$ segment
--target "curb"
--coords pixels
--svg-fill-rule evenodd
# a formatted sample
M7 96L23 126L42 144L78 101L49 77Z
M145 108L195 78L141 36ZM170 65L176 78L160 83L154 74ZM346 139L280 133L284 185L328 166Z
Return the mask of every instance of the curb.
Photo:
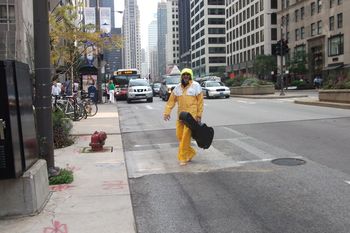
M316 106L329 107L345 109L350 109L350 104L342 103L331 102L317 101L319 100L313 101L299 100L295 100L294 103L298 104L309 105Z
M276 99L293 98L299 98L308 97L308 95L292 95L278 96L280 95L272 96L264 96L258 95L260 96L248 95L229 95L232 97L246 98L253 99Z

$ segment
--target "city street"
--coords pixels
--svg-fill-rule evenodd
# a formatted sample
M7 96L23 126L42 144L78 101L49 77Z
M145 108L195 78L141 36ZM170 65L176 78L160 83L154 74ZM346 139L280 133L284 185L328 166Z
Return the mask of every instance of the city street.
M212 146L207 151L197 148L197 155L191 163L183 167L179 166L176 158L177 144L175 133L176 107L173 111L171 122L164 122L162 118L165 103L155 96L153 103L139 102L128 104L124 101L118 101L121 131L134 213L138 232L143 233L200 232L279 233L283 232L298 233L312 232L317 233L348 233L350 228L350 161L349 157L350 145L347 141L350 137L350 110L294 104L294 99L247 99L239 98L219 99L205 99L203 121L214 128L215 134ZM274 164L270 161L280 158L294 158L287 161L283 160L288 166ZM293 165L295 161L307 162L300 165Z

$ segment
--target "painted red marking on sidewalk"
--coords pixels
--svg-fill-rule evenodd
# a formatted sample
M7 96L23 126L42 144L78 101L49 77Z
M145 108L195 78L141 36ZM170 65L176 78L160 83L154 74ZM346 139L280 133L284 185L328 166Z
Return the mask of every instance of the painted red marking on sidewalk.
M58 221L53 221L52 223L53 227L45 227L43 233L68 233L68 228L66 224L62 224Z
M75 186L67 184L61 184L59 185L53 185L49 186L49 189L52 191L63 191L69 189L73 187L75 187Z
M78 138L81 140L84 141L90 141L91 137L92 136L82 136Z
M129 184L125 183L121 180L118 180L114 181L104 181L102 185L104 190L118 189L122 189L125 188L126 184L127 185Z

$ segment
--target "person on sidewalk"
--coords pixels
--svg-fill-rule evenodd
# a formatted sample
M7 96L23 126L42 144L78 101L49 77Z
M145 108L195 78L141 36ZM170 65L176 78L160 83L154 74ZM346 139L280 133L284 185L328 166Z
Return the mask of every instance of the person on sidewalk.
M114 98L115 84L114 86L113 80L110 80L108 85L109 95L109 101L110 103L114 103Z
M196 153L196 152L191 146L191 131L183 122L179 120L179 114L184 111L185 112L189 112L199 123L201 120L203 109L203 96L202 89L198 82L193 81L193 74L192 70L188 68L184 68L181 72L181 83L176 86L172 92L167 102L163 116L164 120L167 121L170 119L170 114L176 103L178 104L178 118L176 124L176 135L179 142L178 155L177 155L180 165L185 165L192 160Z

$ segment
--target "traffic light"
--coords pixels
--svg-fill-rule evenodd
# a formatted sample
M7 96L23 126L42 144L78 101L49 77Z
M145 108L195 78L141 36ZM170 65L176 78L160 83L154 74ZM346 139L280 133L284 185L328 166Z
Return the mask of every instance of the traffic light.
M283 40L279 40L274 46L273 44L272 50L272 54L277 56L281 56L281 55L283 56L289 53L288 41L284 39L281 39Z
M282 54L285 55L289 53L288 40L284 40L283 38L282 43Z
M272 54L278 56L282 55L281 54L281 40L280 40L276 43L278 44L273 44L272 47Z

